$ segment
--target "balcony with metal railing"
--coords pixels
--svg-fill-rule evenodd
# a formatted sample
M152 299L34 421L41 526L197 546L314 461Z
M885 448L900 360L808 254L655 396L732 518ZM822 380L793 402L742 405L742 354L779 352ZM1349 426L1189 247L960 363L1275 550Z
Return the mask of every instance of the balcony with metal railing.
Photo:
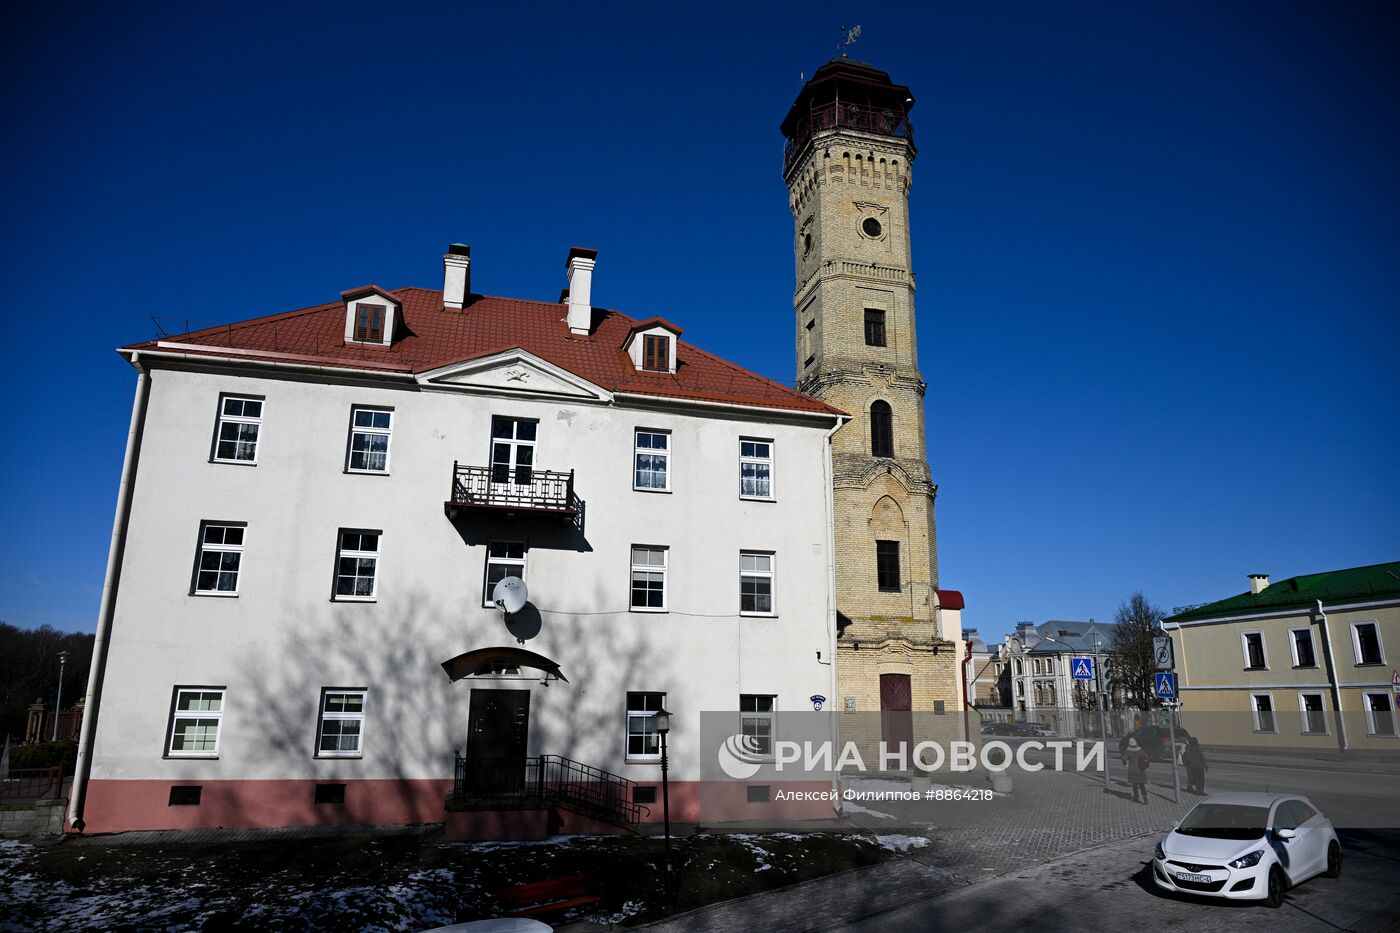
M450 496L444 503L444 513L452 520L474 513L495 513L510 517L518 515L552 516L581 529L585 505L574 489L574 471L564 472L539 470L529 466L467 466L454 461Z
M883 108L860 102L835 101L824 105L814 107L797 122L786 144L784 166L785 170L790 168L813 136L817 133L842 127L875 134L906 139L912 149L914 145L912 124L906 112L892 108Z

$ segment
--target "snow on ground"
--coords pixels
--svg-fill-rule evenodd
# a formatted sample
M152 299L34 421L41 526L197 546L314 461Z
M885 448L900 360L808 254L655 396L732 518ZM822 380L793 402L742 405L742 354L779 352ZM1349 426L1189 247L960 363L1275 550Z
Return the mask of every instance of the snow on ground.
M898 834L889 834L887 835L877 835L876 839L884 848L897 852L904 852L916 848L921 848L930 844L928 838Z

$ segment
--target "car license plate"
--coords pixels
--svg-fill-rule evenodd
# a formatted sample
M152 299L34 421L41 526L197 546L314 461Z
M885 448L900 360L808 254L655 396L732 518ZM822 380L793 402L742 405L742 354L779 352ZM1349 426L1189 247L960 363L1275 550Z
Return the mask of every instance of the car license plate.
M1183 872L1177 872L1176 876L1178 880L1191 882L1204 883L1209 883L1213 880L1209 875Z

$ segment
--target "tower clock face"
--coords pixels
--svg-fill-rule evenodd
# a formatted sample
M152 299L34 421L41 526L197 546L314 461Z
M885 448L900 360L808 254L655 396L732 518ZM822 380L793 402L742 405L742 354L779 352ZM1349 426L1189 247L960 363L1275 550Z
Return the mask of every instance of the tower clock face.
M862 222L862 230L868 238L879 238L882 233L882 226L879 220L873 217L867 217Z

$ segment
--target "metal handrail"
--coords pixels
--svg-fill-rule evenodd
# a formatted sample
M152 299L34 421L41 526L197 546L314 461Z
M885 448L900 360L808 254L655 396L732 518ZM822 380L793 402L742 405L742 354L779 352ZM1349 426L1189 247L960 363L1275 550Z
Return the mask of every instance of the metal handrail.
M613 822L635 824L649 808L632 801L635 782L562 756L549 755L521 758L466 758L455 752L454 787L450 803L457 806L478 805L518 805L547 803L566 807L580 813Z
M43 799L50 796L54 799L61 799L63 795L63 768L60 764L44 768L10 769L5 777L0 778L0 802L19 802Z
M906 139L912 147L914 143L912 124L906 113L896 109L875 107L861 103L836 101L812 109L807 118L799 122L785 147L785 169L790 168L805 145L815 133L840 127L846 127L872 133Z
M574 472L538 470L527 466L465 466L454 460L452 488L449 501L468 506L531 509L573 514L581 510L582 504L574 489Z

